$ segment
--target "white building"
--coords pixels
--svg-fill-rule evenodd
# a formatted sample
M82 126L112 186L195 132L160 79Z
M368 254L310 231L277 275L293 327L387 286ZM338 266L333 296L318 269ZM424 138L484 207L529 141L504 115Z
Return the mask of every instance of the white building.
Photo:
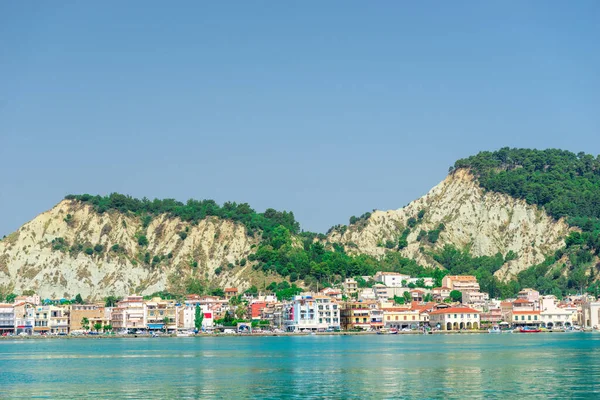
M286 330L292 332L296 331L308 330L313 331L329 329L340 329L340 311L337 303L327 296L320 296L300 295L295 296L285 311L285 322Z
M14 332L15 326L15 310L13 304L0 303L0 334L7 332Z
M408 281L412 278L410 276L394 272L377 272L374 277L374 280L383 284L389 287L399 287L406 286Z
M465 307L451 307L449 308L443 308L429 312L429 322L431 326L439 326L441 330L446 330L479 329L480 325L480 312L471 308Z
M573 310L557 307L557 303L556 296L550 295L548 296L543 296L540 300L540 318L542 322L547 328L566 327L571 326L573 321Z
M600 301L588 301L583 303L582 307L582 311L584 328L593 329L600 329Z
M358 289L358 285L356 280L352 278L346 278L343 284L343 289L344 293L349 294L356 293L357 289Z
M188 330L195 330L195 325L196 305L186 303L182 310L183 318L183 329ZM209 305L207 304L200 305L200 307L204 317L202 321L202 329L210 329L214 327L214 315Z

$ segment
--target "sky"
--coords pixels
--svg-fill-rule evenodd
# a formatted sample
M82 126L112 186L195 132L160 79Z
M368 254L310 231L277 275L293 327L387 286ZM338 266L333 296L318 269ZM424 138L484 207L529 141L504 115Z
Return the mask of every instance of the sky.
M60 201L67 194L118 192L138 197L248 202L257 212L270 208L293 211L303 230L325 232L331 225L348 223L348 217L377 209L396 209L421 196L443 179L456 159L501 147L556 148L600 154L600 1L405 2L399 1L211 2L184 2L132 1L0 2L0 235L6 235Z

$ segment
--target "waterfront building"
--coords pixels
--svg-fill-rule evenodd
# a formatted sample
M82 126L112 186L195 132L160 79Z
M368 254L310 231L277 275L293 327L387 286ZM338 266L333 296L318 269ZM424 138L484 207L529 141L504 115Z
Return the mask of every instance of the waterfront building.
M542 323L542 325L550 329L560 327L570 327L573 323L573 317L574 311L570 309L558 307L558 303L556 297L552 295L544 296L540 299L540 316Z
M471 308L459 306L460 307L454 307L442 308L429 312L429 321L430 325L438 327L442 330L450 331L450 330L473 329L479 329L480 325L480 312Z
M97 304L70 304L69 327L70 332L86 330L82 325L83 318L87 318L89 329L92 329L96 323L100 323L104 326L110 324L110 318L106 318L105 313L105 307Z
M33 333L33 329L35 325L36 306L34 304L27 302L19 302L14 304L15 318L15 333L18 334L24 332L30 335Z
M43 334L48 333L50 329L49 325L50 311L50 306L37 306L35 310L34 332Z
M209 304L190 303L186 302L185 306L181 307L178 311L179 315L178 322L178 328L182 328L186 330L195 330L195 324L196 306L199 306L203 315L202 326L203 330L212 329L214 326L214 315Z
M505 320L502 313L502 309L498 306L494 307L495 306L484 306L484 307L480 314L480 319L482 324L486 322L492 325L497 324ZM509 321L509 316L505 319Z
M593 329L600 329L600 301L593 301L589 300L582 303L582 320L584 328Z
M391 307L389 308L383 308L384 327L387 329L393 328L398 329L410 328L414 330L425 323L424 315L418 310L407 307Z
M285 311L284 319L287 332L288 331L316 330L335 329L340 329L340 313L338 304L327 296L298 295L294 297Z
M159 297L156 297L144 303L144 319L147 330L176 330L178 317L176 308L176 304L174 300L164 300Z
M539 310L520 310L516 308L512 309L510 322L511 321L514 326L541 326L542 324L541 318Z
M15 311L14 304L0 303L0 334L8 332L13 333L15 329Z
M370 300L363 300L344 303L340 312L341 324L341 328L347 330L360 329L368 331L371 330L380 330L383 326L383 312L378 307L377 302Z
M114 330L118 331L128 329L146 329L144 301L142 296L135 295L131 295L118 302L116 307L112 309L111 316L111 324Z
M442 282L442 286L448 288L452 291L453 290L457 290L464 294L466 292L480 292L480 287L477 280L474 276L462 275L456 275L452 276L448 275L443 278Z
M67 334L69 329L69 316L68 309L64 307L54 306L52 304L49 308L49 316L48 320L49 332L53 334Z

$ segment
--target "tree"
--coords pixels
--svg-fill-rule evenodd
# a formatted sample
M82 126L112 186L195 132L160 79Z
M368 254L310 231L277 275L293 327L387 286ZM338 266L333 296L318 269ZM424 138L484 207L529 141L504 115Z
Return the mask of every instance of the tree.
M112 325L105 325L103 328L103 329L105 332L112 331L113 329Z
M216 288L212 290L211 293L212 296L223 297L225 296L224 290L221 288Z
M148 245L149 242L148 241L147 237L143 235L142 235L138 237L138 244L143 247Z
M450 293L450 299L455 302L462 302L462 292L461 292L457 290L452 290Z
M195 310L195 315L194 324L196 331L198 331L202 330L202 324L204 316L204 315L199 305L197 303Z
M102 323L98 322L95 322L93 326L95 331L98 332L102 329Z
M83 330L88 331L90 327L88 318L87 317L83 317L81 321L81 325L83 329Z
M169 316L168 318L166 315L163 319L164 329L166 333L168 330L168 326L170 322Z
M11 293L6 296L6 302L9 303L14 303L15 299L18 296L14 293Z
M80 294L77 294L75 297L75 303L79 304L83 304L84 302Z
M117 303L119 300L116 296L112 296L112 295L105 298L105 307L115 307Z
M96 244L94 247L94 251L98 253L101 253L103 251L104 247L100 244Z
M410 303L412 300L412 296L410 292L406 291L403 294L403 298L405 302L406 303Z

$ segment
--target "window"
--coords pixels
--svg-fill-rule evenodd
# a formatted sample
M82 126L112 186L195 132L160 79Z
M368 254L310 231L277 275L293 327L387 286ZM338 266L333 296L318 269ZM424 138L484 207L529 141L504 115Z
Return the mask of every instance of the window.
M457 318L457 314L454 314L454 318Z
M467 318L470 318L472 316L469 314L467 314Z
M521 320L524 321L525 319L525 317L523 316L521 316Z
M536 314L534 317L534 320L537 320L538 319Z
M531 320L531 315L529 315L528 318L528 320Z

